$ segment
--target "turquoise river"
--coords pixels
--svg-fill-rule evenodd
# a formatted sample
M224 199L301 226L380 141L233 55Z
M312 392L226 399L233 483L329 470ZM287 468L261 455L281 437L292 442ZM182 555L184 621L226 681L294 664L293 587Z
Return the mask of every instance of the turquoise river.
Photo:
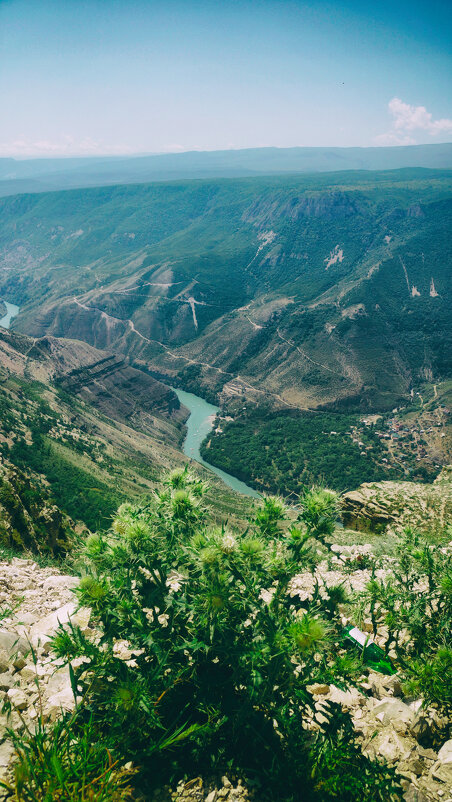
M186 423L187 433L183 446L183 450L186 456L196 461L220 477L224 483L239 493L256 498L260 495L252 488L233 476L208 463L200 455L200 445L212 429L215 418L220 409L195 395L176 388L172 388L177 395L181 404L189 410L190 415Z

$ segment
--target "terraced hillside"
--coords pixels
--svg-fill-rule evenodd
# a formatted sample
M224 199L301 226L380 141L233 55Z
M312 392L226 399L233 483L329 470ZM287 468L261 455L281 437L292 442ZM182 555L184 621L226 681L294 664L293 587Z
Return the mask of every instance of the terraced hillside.
M452 221L452 174L446 171L404 170L378 173L338 173L308 176L170 183L94 189L16 196L2 200L0 293L22 305L13 327L32 336L54 335L80 339L96 347L127 355L206 394L268 399L287 407L304 408L339 401L367 408L388 409L408 394L414 382L448 377L452 372L450 290L452 250L448 234Z

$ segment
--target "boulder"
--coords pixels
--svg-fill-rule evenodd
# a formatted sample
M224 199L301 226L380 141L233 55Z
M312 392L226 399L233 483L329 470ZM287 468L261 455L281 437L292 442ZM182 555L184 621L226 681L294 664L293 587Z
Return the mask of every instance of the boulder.
M13 688L16 683L16 679L11 672L7 671L0 674L0 691L7 691L11 688Z
M393 731L384 731L377 737L375 745L376 753L390 763L406 760L410 756L412 749L412 745L407 739L401 738L398 734Z
M12 688L8 690L7 695L12 704L15 709L20 711L24 710L28 707L29 701L26 695L22 689L18 688Z
M10 666L10 659L9 655L6 650L2 649L0 651L0 674L8 670Z
M46 647L61 625L67 624L69 620L74 614L76 610L76 604L73 602L68 602L64 606L49 614L35 623L30 630L30 639L32 644L36 649L39 645Z
M326 684L317 683L317 684L308 685L306 689L310 693L314 695L324 695L328 694L330 690L330 686Z
M14 754L14 749L10 741L6 741L0 744L0 769L8 767Z
M71 688L66 688L49 697L45 702L43 708L44 715L47 720L54 721L65 712L71 712L74 710L76 702Z
M364 705L366 701L366 697L354 688L344 691L331 684L327 698L332 702L338 703L344 708L348 709Z
M452 739L445 742L438 752L438 760L444 764L452 763Z
M26 655L30 650L30 646L26 639L20 636L16 632L6 629L0 629L0 649L2 653L6 653L10 660L17 655Z
M452 739L449 739L440 749L437 756L438 760L431 769L431 773L433 777L441 782L446 783L449 788L452 789Z
M63 668L58 669L51 675L45 688L45 696L50 697L66 689L68 689L72 693L68 666L61 667Z
M415 713L410 707L400 700L392 697L388 697L375 705L373 709L373 714L383 725L387 725L395 721L403 724L407 730L413 724L415 717Z
M405 802L429 802L428 797L426 797L424 793L418 788L414 785L411 784L406 791L403 798Z
M395 697L402 697L402 688L400 679L396 674L389 676L378 674L371 674L369 677L369 682L373 696L381 700L392 694Z
M439 741L440 743L442 733L447 727L447 721L441 718L435 710L431 709L425 709L421 707L416 713L415 717L410 727L410 732L421 745L428 747L435 745Z
M78 586L80 579L76 577L65 575L53 575L44 579L43 587L43 591L46 592L53 589L72 589Z

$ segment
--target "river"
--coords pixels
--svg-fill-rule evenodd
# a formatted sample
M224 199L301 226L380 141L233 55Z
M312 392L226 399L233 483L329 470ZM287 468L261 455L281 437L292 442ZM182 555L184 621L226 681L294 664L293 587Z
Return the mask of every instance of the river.
M183 446L183 450L185 454L219 476L223 482L237 492L257 499L260 495L252 488L233 476L208 463L201 457L200 448L202 442L211 430L219 408L209 403L195 395L173 387L180 401L189 411L190 415L186 423L187 433ZM4 300L7 312L0 320L0 327L8 329L12 319L19 313L19 307Z
M186 423L187 433L183 446L183 450L186 456L196 461L220 477L224 483L239 493L256 498L260 497L256 491L235 477L208 463L201 457L200 448L202 442L213 428L213 424L219 408L209 403L195 395L176 388L172 388L177 395L181 404L189 410L190 415Z
M9 329L12 320L19 312L19 307L11 303L4 300L3 302L6 307L6 314L0 318L0 327L7 329Z

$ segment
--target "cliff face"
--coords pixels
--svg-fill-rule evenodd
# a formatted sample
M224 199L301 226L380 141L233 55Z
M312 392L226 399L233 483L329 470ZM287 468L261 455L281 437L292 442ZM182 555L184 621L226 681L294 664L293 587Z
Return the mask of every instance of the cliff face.
M300 221L306 218L323 218L329 220L341 219L364 213L366 209L365 196L354 197L348 193L337 191L300 197L296 193L289 197L283 193L255 201L244 213L242 219L260 227L271 225L281 220Z
M432 485L420 484L409 482L383 482L362 484L357 490L346 493L342 496L342 513L345 526L359 531L380 532L387 529L398 530L404 527L410 527L421 532L429 533L444 532L452 523L452 465L442 470Z
M11 373L44 382L53 382L73 395L86 401L107 416L118 421L134 421L135 426L151 432L155 426L155 416L177 422L184 420L177 397L171 389L142 371L132 367L124 357L101 351L83 342L46 336L34 340L10 331L0 330L0 367Z

